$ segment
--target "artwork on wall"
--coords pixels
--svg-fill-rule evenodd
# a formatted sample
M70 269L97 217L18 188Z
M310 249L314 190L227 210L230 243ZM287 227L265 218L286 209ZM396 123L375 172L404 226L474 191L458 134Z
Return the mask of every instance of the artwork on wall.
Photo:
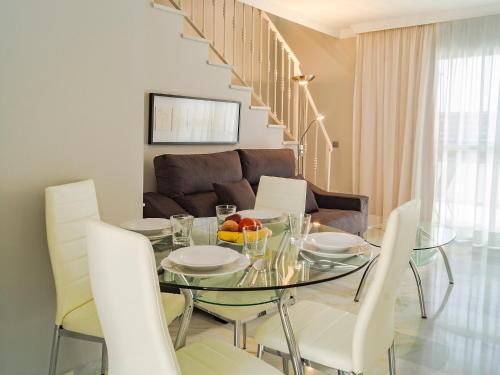
M232 101L150 93L149 98L149 144L236 144L239 140L240 102Z

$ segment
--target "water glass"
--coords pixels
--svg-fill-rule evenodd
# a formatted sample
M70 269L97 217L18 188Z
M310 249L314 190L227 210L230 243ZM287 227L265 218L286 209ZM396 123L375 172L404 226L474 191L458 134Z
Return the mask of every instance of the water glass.
M173 242L174 248L182 247L190 245L190 239L194 218L193 216L186 214L178 214L170 217L172 228L172 232Z
M259 258L264 257L266 251L267 245L268 235L269 233L267 229L262 226L252 226L250 227L243 227L242 231L243 233L244 246L243 247L243 254L247 256L252 262Z
M233 205L218 205L216 206L216 210L217 222L220 229L221 226L227 217L231 215L236 213L237 206Z
M288 217L289 221L289 227L291 235L291 239L294 241L301 241L305 239L309 233L311 225L311 215L303 213L297 214L293 213L289 213Z

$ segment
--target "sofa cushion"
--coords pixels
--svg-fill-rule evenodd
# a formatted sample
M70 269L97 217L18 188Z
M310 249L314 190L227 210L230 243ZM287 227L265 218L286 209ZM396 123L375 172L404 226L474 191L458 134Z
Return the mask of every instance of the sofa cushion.
M209 154L195 154L181 155L167 154L158 156L154 158L155 173L157 180L157 191L160 193L172 198L184 195L203 192L209 192L213 191L213 182L221 183L225 182L238 181L242 179L242 171L239 157L237 152L233 151L222 152Z
M312 214L310 213L316 212L320 209L318 205L313 191L312 188L313 185L308 181L306 181L307 183L306 200L305 213ZM297 179L301 179L304 180L304 178L302 175L298 175L293 178Z
M237 210L245 210L254 208L256 198L255 194L247 180L244 178L241 180L236 182L216 183L213 184L215 192L218 198L218 204L229 204L236 205Z
M172 199L161 194L156 193L152 192L148 192L143 194L143 201L144 205L143 210L143 218L168 218L173 215L180 214L186 214L187 212L177 203Z
M239 154L241 162L241 166L243 171L243 177L246 178L252 187L258 184L262 175L289 178L295 176L295 159L293 151L284 147L283 149L241 149L237 150Z
M343 230L350 233L356 234L360 233L361 234L365 231L364 218L364 214L358 211L330 209L327 209L319 208L319 212L312 213L311 222L316 222L336 228Z
M214 191L208 192L186 195L179 196L174 199L178 204L192 215L196 217L208 217L215 216L215 207L218 203L217 196Z

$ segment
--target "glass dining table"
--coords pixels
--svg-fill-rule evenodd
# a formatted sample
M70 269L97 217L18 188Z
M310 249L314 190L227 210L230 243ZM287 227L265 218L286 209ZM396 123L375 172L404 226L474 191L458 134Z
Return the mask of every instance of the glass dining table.
M317 257L302 250L299 242L291 239L288 227L288 220L285 217L263 225L273 232L268 241L266 253L260 262L255 261L246 268L230 274L196 276L159 267L159 281L161 291L167 291L177 287L187 300L175 343L176 350L184 346L195 302L237 307L276 303L283 327L288 346L294 373L302 375L304 371L288 313L288 305L293 302L292 289L327 282L344 277L360 270L372 260L372 247L367 242L350 251L345 256L334 259ZM195 221L192 234L192 244L197 245L213 244L229 247L241 253L243 249L241 245L219 241L217 237L217 223L215 218L202 218ZM168 238L153 245L158 265L168 255L172 248ZM341 232L340 230L324 225L312 224L310 232Z

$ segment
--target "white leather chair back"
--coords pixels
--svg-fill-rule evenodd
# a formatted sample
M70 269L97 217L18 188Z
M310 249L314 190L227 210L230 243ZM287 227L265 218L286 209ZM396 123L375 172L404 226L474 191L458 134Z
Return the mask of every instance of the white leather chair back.
M142 235L124 230L102 222L89 222L87 228L88 256L92 290L108 351L109 365L109 375L126 375L149 374L181 375L165 318L159 290L159 284L152 247L148 239Z
M382 244L380 257L378 261L375 275L361 307L357 319L353 337L353 365L355 373L361 373L376 361L381 348L389 349L394 339L394 313L396 297L403 277L408 266L411 253L415 243L420 211L420 201L414 200L402 205L391 212L387 224Z
M307 188L307 182L304 180L293 179L265 176L261 176L257 193L256 198L255 208L269 208L291 213L304 213L305 209Z
M99 220L98 206L94 184L92 180L86 180L80 182L57 186L46 187L45 194L46 226L48 245L56 289L57 299L56 325L60 325L65 314L93 299L89 279L85 234L86 220Z

